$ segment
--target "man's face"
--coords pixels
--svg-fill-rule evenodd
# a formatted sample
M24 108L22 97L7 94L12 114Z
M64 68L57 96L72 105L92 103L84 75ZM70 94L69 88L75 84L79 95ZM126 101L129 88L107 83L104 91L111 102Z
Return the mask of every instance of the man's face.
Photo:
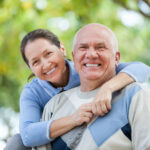
M96 28L87 28L85 29L84 29L80 32L79 33L76 40L73 53L73 57L75 65L75 67L80 76L80 80L97 80L103 83L108 80L113 76L115 75L115 68L120 58L120 53L118 52L114 52L114 46L113 41L114 41L111 35L107 30Z

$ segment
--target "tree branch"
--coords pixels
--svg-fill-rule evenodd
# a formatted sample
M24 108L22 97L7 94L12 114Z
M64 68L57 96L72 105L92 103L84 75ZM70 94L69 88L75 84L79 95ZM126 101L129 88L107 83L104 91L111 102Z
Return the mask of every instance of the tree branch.
M148 14L144 13L138 6L138 12L144 16L145 17L149 19L150 19L150 14ZM143 1L144 4L145 2L146 6L147 4L150 10L150 2L147 0L135 0L139 3L141 1ZM139 7L139 4L138 5Z
M150 2L147 0L141 0L144 2L150 7Z
M147 18L150 19L150 15L144 13L142 10L138 9L138 12Z
M144 16L145 17L149 19L150 19L150 14L147 14L142 11L139 7L139 3L138 5L139 1L143 1L145 3L150 7L150 2L147 0L136 0L138 7L139 8L135 10L135 9L130 8L127 4L122 2L123 1L117 0L113 0L113 1L124 8L128 10L132 10L137 12Z

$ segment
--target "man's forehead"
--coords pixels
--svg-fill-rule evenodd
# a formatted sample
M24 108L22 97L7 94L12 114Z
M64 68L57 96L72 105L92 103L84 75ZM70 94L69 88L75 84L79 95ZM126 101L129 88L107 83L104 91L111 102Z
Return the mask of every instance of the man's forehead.
M85 31L79 33L77 37L75 38L77 38L76 41L78 44L91 43L104 43L106 39L108 39L110 36L106 33L102 31L101 33L101 31L97 31L97 32L93 30L94 31L87 31L83 32Z
M78 43L78 45L99 45L106 44L106 41L104 40L99 40L101 39L97 40L80 40Z

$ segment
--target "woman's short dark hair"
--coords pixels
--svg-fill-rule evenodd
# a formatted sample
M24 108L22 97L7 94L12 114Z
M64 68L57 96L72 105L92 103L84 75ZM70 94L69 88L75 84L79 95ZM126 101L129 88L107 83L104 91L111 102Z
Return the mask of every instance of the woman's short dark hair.
M29 66L28 61L25 55L25 48L29 41L30 42L31 42L39 38L43 38L49 41L50 43L56 45L59 49L60 47L60 42L56 35L49 31L50 30L42 29L38 29L30 32L26 35L25 36L22 41L21 44L20 49L22 57L26 64Z

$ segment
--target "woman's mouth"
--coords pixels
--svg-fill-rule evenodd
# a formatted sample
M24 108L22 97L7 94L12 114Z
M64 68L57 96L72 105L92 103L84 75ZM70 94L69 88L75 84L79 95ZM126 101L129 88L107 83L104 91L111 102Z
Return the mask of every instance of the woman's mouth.
M55 71L56 68L52 68L49 72L45 73L46 75L50 75L51 73Z

